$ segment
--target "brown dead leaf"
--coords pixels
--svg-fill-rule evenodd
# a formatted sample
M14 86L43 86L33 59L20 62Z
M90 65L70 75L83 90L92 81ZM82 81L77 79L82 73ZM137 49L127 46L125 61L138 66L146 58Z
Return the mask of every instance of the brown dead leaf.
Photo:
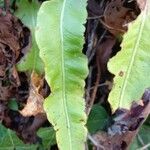
M22 51L23 50L30 45L30 40L29 42L30 36L30 32L28 28L23 26L23 25L19 19L11 14L12 13L7 12L5 16L3 11L1 11L0 16L0 42L1 44L6 46L6 47L2 49L2 50L6 57L10 57L8 61L12 60L11 64L12 63L15 63L16 59L17 61L20 55L21 55ZM13 57L15 58L12 58ZM13 59L10 59L11 58Z
M136 18L139 13L139 8L135 5L134 9L128 8L130 7L126 7L123 5L128 5L129 2L124 0L111 0L107 5L104 11L104 19L100 19L101 22L105 27L107 29L114 35L116 35L124 33L127 31L128 23L132 21ZM135 3L134 1L131 3Z
M9 100L10 98L14 96L15 92L15 88L12 86L4 86L0 85L0 101L5 101L5 102Z
M18 74L18 73L15 66L14 65L11 69L10 67L10 72L9 77L11 84L18 87L20 84L20 80Z
M108 128L107 132L99 132L94 135L93 136L94 140L95 140L107 150L124 150L128 149L128 148L131 143L133 139L136 135L138 133L139 129L146 119L150 113L150 89L146 89L144 94L143 94L142 98L138 103L134 102L131 107L130 110L122 109L117 110L115 113L115 117L113 120L112 125Z
M5 104L0 103L0 120L2 117L2 124L6 127L12 129L10 130L14 130L19 138L26 143L30 144L37 143L38 143L40 138L37 135L37 130L44 124L47 119L45 114L39 114L34 117L33 116L29 117L25 117L21 115L18 111L10 110L7 106L6 108Z
M5 76L6 68L7 63L5 62L7 62L6 57L5 57L3 52L1 48L1 43L0 45L0 59L1 57L0 62L0 78L3 78Z
M100 43L99 43L98 47L96 51L96 57L98 62L100 66L100 71L101 69L100 73L101 71L101 76L104 76L106 74L107 68L107 64L110 57L111 57L112 49L115 44L116 40L114 36L111 36L104 41Z
M14 89L15 89L20 86L20 80L18 76L18 73L15 67L15 65L18 61L23 55L22 53L24 53L24 49L28 50L30 43L30 32L28 28L24 26L20 20L16 17L12 15L8 10L8 12L4 12L0 7L0 79L1 77L0 84L0 91L1 91L0 95L0 99L4 101L8 101L10 97L15 97Z
M38 93L41 91L39 91L43 86L44 82L44 78L39 75L35 73L32 73L31 77L31 81L30 86L29 96L27 100L27 103L23 109L23 110L20 111L20 113L24 116L34 116L41 113L45 113L44 112L43 106L44 98L41 94Z
M36 74L32 74L30 86L30 90L29 88L28 77L26 73L18 73L15 66L18 61L23 57L30 47L31 40L30 37L30 30L22 24L22 23L18 18L14 16L8 11L4 12L0 7L0 122L7 128L14 130L20 139L21 139L26 143L37 143L39 139L36 132L43 124L47 119L43 109L43 103L44 99L40 93L44 93L44 98L47 94L44 89L45 81L42 77ZM21 112L24 116L22 116L18 111L12 110L8 106L8 102L14 97L20 110L26 102L27 96L28 98L27 103L25 107ZM25 116L32 116L30 117L23 117Z

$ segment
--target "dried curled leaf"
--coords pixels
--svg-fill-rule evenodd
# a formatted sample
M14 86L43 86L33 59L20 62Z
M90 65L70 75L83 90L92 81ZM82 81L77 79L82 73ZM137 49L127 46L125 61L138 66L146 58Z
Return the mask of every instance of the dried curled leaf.
M11 14L12 13L7 12L6 15L0 8L0 59L1 57L0 64L0 77L2 78L6 78L6 72L12 68L13 68L12 66L16 64L24 55L24 54L28 49L30 45L30 32L28 28L24 26L20 20L16 17Z
M144 122L150 113L150 89L146 89L140 101L136 102L133 103L129 110L125 109L118 109L115 113L115 117L113 117L113 120L110 126L107 131L107 133L103 132L99 132L94 135L93 138L98 142L100 146L107 150L111 149L115 150L116 149L120 149L120 150L124 149L128 149L133 139L137 134L141 126Z
M20 113L24 116L36 116L36 115L41 113L45 113L43 107L44 97L40 94L40 90L43 86L44 82L44 78L37 74L33 72L31 76L30 86L30 90L28 100L27 98L27 103L23 109L23 110L20 111Z

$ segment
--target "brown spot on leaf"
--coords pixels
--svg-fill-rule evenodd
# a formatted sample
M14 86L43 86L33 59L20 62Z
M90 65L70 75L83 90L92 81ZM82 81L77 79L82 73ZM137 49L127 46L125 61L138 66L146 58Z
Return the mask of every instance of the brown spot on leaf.
M124 73L123 71L120 71L119 74L120 77L123 77Z

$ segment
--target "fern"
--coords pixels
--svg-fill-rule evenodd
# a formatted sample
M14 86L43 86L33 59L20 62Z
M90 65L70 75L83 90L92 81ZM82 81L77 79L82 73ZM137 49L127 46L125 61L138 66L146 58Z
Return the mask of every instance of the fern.
M59 148L63 150L82 150L84 147L84 143L86 139L86 132L87 132L85 127L86 121L85 106L83 97L85 84L84 81L87 75L87 62L85 57L82 53L82 50L84 41L83 34L85 29L83 25L86 20L86 1L80 0L52 0L43 3L39 11L37 21L37 26L36 37L37 43L40 49L40 55L44 62L45 66L45 73L46 79L51 88L51 94L46 100L44 104L45 111L49 120L53 125L56 132L56 137Z
M129 108L131 105L132 101L137 100L139 100L144 92L145 89L150 86L150 47L149 36L148 31L150 31L150 1L148 0L144 10L141 13L137 19L129 25L129 27L128 31L124 36L124 38L122 44L122 49L116 56L111 59L108 65L109 70L115 75L113 88L109 96L109 101L111 104L114 111L118 108Z

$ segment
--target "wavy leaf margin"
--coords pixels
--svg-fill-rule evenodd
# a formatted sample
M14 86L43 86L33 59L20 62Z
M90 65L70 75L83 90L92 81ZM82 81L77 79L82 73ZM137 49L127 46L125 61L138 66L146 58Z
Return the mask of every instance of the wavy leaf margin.
M82 53L82 51L84 40L83 34L85 29L83 25L85 23L87 15L86 9L87 1L85 0L52 0L43 3L38 13L37 22L36 40L38 45L40 49L40 55L44 62L45 66L45 73L46 79L51 88L51 95L45 100L44 107L48 117L48 119L52 124L56 132L56 136L58 147L63 150L84 150L84 143L86 139L87 130L85 127L86 122L85 105L83 97L85 84L84 81L87 75L88 71L87 65L87 61L85 57Z
M114 112L117 108L129 108L134 100L139 100L144 92L144 90L150 86L150 44L149 40L150 26L150 1L148 0L147 0L145 8L141 13L136 20L129 24L128 32L125 34L123 39L122 46L122 51L118 52L116 56L111 59L108 64L108 68L111 73L115 74L114 83L112 90L110 93L109 98L108 98Z

